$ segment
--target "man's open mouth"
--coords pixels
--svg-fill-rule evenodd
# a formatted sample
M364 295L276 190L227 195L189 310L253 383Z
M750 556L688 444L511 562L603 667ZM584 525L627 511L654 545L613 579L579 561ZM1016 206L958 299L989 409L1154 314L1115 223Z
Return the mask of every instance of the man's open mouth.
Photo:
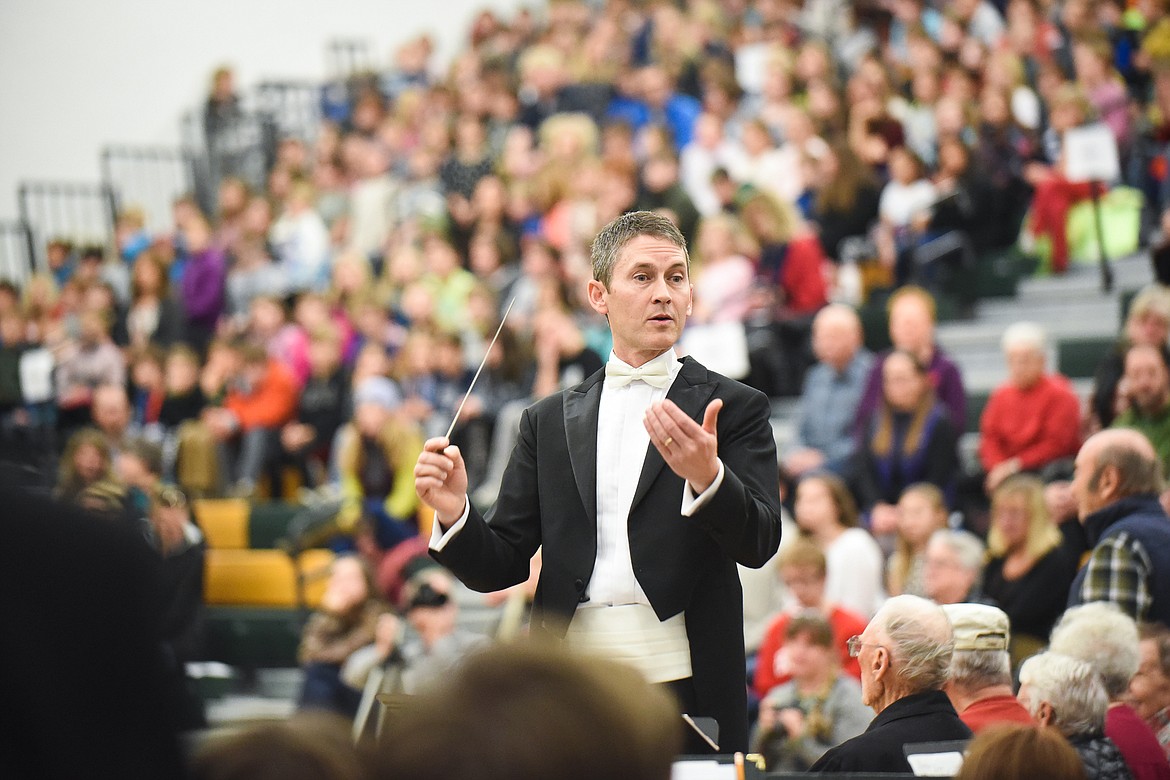
M673 317L668 314L659 314L651 317L651 321L664 322L673 322Z

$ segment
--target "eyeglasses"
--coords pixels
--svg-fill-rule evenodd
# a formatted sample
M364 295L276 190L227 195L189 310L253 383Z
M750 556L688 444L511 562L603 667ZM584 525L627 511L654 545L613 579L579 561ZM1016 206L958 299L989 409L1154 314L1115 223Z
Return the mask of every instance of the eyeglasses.
M854 658L858 657L863 646L881 647L881 645L876 643L867 643L863 642L861 636L856 635L849 638L846 643L849 657Z

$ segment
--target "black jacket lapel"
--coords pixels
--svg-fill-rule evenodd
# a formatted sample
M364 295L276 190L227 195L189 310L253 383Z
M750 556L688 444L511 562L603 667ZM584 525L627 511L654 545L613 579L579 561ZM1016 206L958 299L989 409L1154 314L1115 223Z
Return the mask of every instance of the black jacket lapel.
M576 485L588 517L595 527L597 510L596 500L597 432L600 401L604 374L603 370L597 372L581 384L568 391L564 397L564 419L568 450Z
M700 423L707 403L715 389L715 383L710 381L706 368L691 358L687 357L682 359L682 367L678 376L668 392L667 399L672 401L686 414ZM650 443L631 506L631 514L646 495L665 464L664 460L653 443Z

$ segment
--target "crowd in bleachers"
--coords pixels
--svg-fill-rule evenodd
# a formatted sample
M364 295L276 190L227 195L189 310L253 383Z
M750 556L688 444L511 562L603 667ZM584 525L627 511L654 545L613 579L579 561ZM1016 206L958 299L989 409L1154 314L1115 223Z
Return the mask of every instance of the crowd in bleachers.
M1022 321L1002 338L1009 378L982 411L977 464L964 471L958 444L968 422L962 374L933 336L938 302L965 295L971 269L991 254L1019 247L1057 275L1085 257L1078 205L1099 199L1107 215L1129 209L1155 238L1170 201L1170 10L1165 3L1080 0L590 2L553 0L539 11L477 15L463 51L441 72L425 35L402 45L387 71L353 76L311 137L282 137L263 182L221 160L216 206L207 214L193 195L175 200L172 232L148 233L143 213L129 206L118 215L115 247L81 247L54 238L47 247L47 268L20 287L0 282L0 431L9 454L51 478L57 498L103 512L143 517L159 552L175 560L200 545L198 529L168 515L163 484L177 484L188 497L339 503L335 518L313 538L358 556L340 559L301 650L310 678L303 701L353 713L367 675L343 673L342 662L364 645L377 665L402 652L424 666L439 643L460 653L447 580L421 566L430 520L414 491L412 471L424 439L454 427L476 505L491 506L524 406L590 376L610 353L606 323L585 300L589 247L597 229L627 210L655 210L674 219L690 244L696 304L687 343L772 397L801 397L795 440L781 442L781 472L801 540L781 552L757 617L754 680L764 733L780 723L777 687L797 677L819 685L846 641L893 594L999 604L1012 620L1014 662L1042 647L1061 613L1081 556L1092 547L1077 523L1070 468L1085 435L1114 424L1142 430L1170 464L1170 292L1156 285L1137 296L1116 350L1103 355L1091 400L1046 366L1045 333ZM1117 147L1120 176L1098 184L1065 176L1064 133L1101 121ZM231 68L217 69L203 112L208 149L243 110ZM872 355L856 307L888 300L889 350ZM402 645L402 626L382 606L387 583L422 644ZM176 610L190 607L190 568L175 564ZM818 647L799 660L782 650L791 641ZM479 362L486 361L473 393L464 398ZM787 758L809 764L809 744Z

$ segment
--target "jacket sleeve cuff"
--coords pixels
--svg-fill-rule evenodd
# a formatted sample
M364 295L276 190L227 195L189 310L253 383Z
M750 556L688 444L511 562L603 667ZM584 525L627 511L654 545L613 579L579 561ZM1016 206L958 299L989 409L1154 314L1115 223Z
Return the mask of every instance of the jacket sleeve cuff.
M470 510L470 501L465 497L465 507L463 512L457 521L445 532L442 531L442 526L437 520L433 523L429 548L436 552L442 551L449 542L462 530L469 516Z

